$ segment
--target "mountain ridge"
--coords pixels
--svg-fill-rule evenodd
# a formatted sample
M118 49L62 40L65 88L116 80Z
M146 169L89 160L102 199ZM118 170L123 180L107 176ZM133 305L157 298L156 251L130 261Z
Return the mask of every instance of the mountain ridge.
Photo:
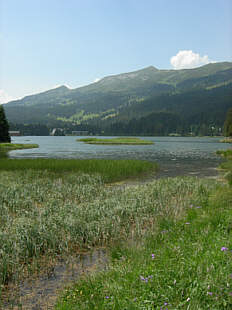
M180 116L180 113L184 114L187 120L193 120L193 115L186 112L188 109L192 111L196 110L198 114L197 118L200 122L204 121L209 126L210 118L215 121L215 116L213 112L214 106L210 103L210 99L218 109L221 108L222 112L218 113L220 116L216 126L222 126L224 116L228 107L231 103L229 97L232 86L232 62L223 62L221 63L213 63L197 68L192 69L170 70L160 70L152 66L147 67L139 70L105 77L99 81L88 85L72 89L67 88L65 85L38 94L27 96L20 100L11 102L5 105L6 115L11 123L36 124L45 124L50 127L55 126L65 127L78 126L98 126L99 131L101 126L105 128L117 122L130 122L133 117L139 118L151 113L170 112ZM206 105L210 109L208 119L206 115ZM198 117L201 110L204 115L204 118ZM182 103L177 103L179 98ZM137 111L138 115L136 116L134 111ZM215 96L212 101L211 96ZM202 102L205 97L206 102ZM193 109L188 107L197 107Z

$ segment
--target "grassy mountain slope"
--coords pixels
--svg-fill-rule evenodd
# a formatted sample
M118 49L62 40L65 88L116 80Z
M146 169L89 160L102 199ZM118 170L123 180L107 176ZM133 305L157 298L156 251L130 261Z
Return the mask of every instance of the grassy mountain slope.
M224 118L226 111L232 104L229 98L231 94L232 84L232 63L226 62L221 63L215 63L193 69L175 70L159 70L151 66L138 71L105 77L99 81L86 86L74 89L69 89L64 86L41 93L36 95L28 96L20 100L13 101L5 105L5 111L10 122L17 123L33 123L48 124L50 127L65 124L78 124L83 123L87 124L99 122L108 123L120 121L126 122L134 118L145 117L151 113L167 112L176 114L178 117L190 119L195 117L199 120L202 112L207 119L206 112L210 112L209 120L215 121L220 113L219 121L220 125ZM216 113L213 118L212 114L213 109Z

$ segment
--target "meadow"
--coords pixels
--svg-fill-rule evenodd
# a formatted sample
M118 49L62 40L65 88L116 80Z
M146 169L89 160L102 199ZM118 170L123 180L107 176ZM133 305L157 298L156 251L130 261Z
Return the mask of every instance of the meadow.
M137 176L143 173L157 169L157 165L140 161L82 160L29 160L1 159L0 164L0 252L1 257L0 264L0 286L16 280L23 274L34 268L41 256L45 256L48 261L50 256L66 254L75 250L98 244L103 244L113 235L119 233L119 228L114 230L113 214L114 210L109 210L103 202L111 196L111 190L105 186L106 182L117 180L131 176ZM91 175L83 172L91 171ZM109 222L108 215L112 212Z
M73 286L66 289L57 303L56 310L93 309L125 309L129 310L142 309L146 310L157 309L161 310L190 309L225 309L232 309L232 292L231 288L232 280L232 190L231 185L212 180L189 178L172 178L155 181L146 185L141 185L133 189L129 188L125 190L123 199L129 198L127 205L137 205L137 213L128 232L109 246L109 254L111 261L108 270L85 276ZM231 160L222 164L222 168L227 172L231 172ZM218 152L230 159L231 151ZM136 220L141 217L145 219L141 222Z
M46 266L52 266L55 260L82 251L88 251L99 246L104 246L107 250L110 260L107 270L85 276L73 286L66 289L57 301L56 310L93 309L230 309L232 302L231 282L232 254L231 232L232 228L232 191L230 185L213 180L186 177L160 179L146 184L134 186L105 186L112 182L133 176L143 175L157 169L157 165L141 161L73 160L15 160L1 159L0 164L0 292L11 282L17 283L25 277L42 272Z

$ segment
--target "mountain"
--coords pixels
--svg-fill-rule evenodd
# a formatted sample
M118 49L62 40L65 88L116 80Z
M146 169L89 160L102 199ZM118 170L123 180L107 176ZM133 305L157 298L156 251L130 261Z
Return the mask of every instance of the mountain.
M227 110L232 106L232 63L228 62L213 63L194 69L172 70L160 70L152 66L137 71L116 75L108 76L95 83L75 89L70 89L64 86L31 96L27 96L20 100L13 101L5 105L5 111L10 123L31 124L43 124L49 127L58 127L70 128L74 126L89 128L96 133L103 131L109 133L132 134L147 133L154 134L158 130L146 128L143 133L140 129L140 122L155 123L160 117L161 126L165 134L180 127L182 131L189 131L190 126L213 126L222 127ZM178 125L167 131L167 125L164 125L164 112L167 119L173 118ZM120 128L124 128L124 133L115 129L121 124ZM133 124L137 124L137 131L132 131Z

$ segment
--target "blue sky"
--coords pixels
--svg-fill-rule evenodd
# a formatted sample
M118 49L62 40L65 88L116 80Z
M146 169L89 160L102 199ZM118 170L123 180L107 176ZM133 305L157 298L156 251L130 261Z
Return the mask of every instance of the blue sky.
M152 65L160 69L178 69L195 67L213 61L232 61L232 0L85 0L0 0L0 102L50 89L58 85L66 84L73 88L91 83L104 76L137 70Z

